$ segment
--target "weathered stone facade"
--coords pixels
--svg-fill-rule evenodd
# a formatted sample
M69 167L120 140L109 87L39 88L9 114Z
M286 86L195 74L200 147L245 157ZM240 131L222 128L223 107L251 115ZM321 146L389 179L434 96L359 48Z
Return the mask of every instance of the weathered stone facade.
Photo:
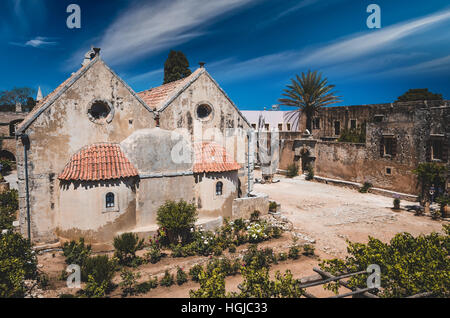
M200 68L187 78L177 83L158 88L158 101L153 90L136 94L97 55L93 55L91 60L38 104L19 127L17 133L20 224L22 233L26 236L29 221L33 241L46 243L83 236L91 242L108 242L118 233L126 231L149 232L156 227L156 209L167 200L184 200L196 203L201 217L232 217L233 200L248 195L248 143L247 132L251 127L237 108L204 68ZM206 142L224 146L239 169L208 171L196 170L192 150L187 161L174 162L174 151L187 151L178 147L181 141ZM110 162L110 156L119 163L125 160L139 172L137 176L94 179L87 172L91 166L100 169L98 173L104 175L115 163ZM120 154L105 149L106 156L95 159L80 158L82 151L92 145L99 148L120 149ZM66 175L84 175L79 177L61 179L62 171L67 169L83 170L74 172L70 171ZM210 112L206 117L197 109L202 105L208 105ZM27 162L28 179L24 176ZM229 129L240 129L237 134ZM24 148L27 154L26 162Z
M20 124L27 115L27 112L22 112L21 108L14 112L0 112L0 158L3 158L15 161L16 155L15 127Z
M281 138L281 157L279 169L285 170L290 163L295 162L304 169L304 160L312 161L316 175L325 177L362 183L369 182L379 188L411 194L417 194L417 182L416 177L412 172L420 162L435 162L449 166L449 157L450 141L449 126L450 106L448 101L418 101L384 104L324 108L320 111L319 124L313 125L312 138ZM343 130L353 128L365 130L366 142L361 144L341 142L337 141ZM305 157L301 155L303 149L312 154ZM311 140L316 140L315 146L311 146ZM335 128L338 121L339 130Z

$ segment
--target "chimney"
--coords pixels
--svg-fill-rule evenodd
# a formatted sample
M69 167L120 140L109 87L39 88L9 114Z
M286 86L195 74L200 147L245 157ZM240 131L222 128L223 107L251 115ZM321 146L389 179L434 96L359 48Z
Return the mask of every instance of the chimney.
M204 67L206 63L204 62L200 62L198 63L200 67L200 68L204 68Z
M84 59L82 65L83 66L84 66L90 63L91 60L98 56L100 52L100 48L95 48L91 47L91 49L85 54Z

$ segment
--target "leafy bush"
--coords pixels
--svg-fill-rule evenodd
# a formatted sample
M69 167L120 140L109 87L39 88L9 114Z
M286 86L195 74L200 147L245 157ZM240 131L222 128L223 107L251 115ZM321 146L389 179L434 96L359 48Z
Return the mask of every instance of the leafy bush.
M250 221L258 221L260 216L260 212L256 210L255 211L251 213L250 217Z
M235 253L236 251L236 245L234 244L230 244L229 248L228 246L228 251L231 253Z
M286 175L288 178L292 178L296 176L298 176L298 167L294 162L287 167L287 171Z
M6 175L14 168L14 164L11 160L5 159L0 159L0 164L2 167L1 171L2 175Z
M196 264L189 270L189 274L191 277L192 281L198 282L199 280L199 274L203 271L203 267L201 265L197 264Z
M127 265L128 266L133 265L133 262L136 258L136 252L144 247L143 246L144 240L140 240L137 234L133 233L124 233L114 238L115 257L119 258L119 263L123 265Z
M30 242L17 233L8 233L6 234L0 234L0 298L23 297L26 291L24 280L29 279L35 280L38 276L37 269L37 260L33 250L32 251Z
M92 277L94 276L89 275L88 277L88 281L84 290L83 289L83 294L85 297L94 298L101 298L105 297L108 289L108 282L104 281L100 283L99 283Z
M112 280L113 277L117 268L116 260L110 258L106 255L98 255L96 256L87 258L84 263L81 269L81 277L82 281L88 281L90 276L95 282L97 287L100 286L105 286L105 292L109 292L113 287Z
M179 286L180 286L186 282L188 281L187 276L187 274L182 270L183 269L179 267L177 268L176 281Z
M306 168L307 172L306 173L305 179L308 180L313 180L314 178L314 169L312 164L308 164Z
M366 132L365 128L363 129L343 129L339 138L338 137L338 142L362 143L365 143L366 139Z
M149 251L146 255L146 258L150 263L155 264L158 262L159 262L162 257L161 248L158 240L156 239L151 239L150 242Z
M138 273L134 273L131 271L127 269L123 269L120 275L122 280L119 285L122 289L123 296L133 295L136 294L137 281L141 276L139 272Z
M256 244L251 244L246 252L243 257L244 266L251 266L249 265L253 263L253 265L259 267L257 268L270 267L271 262L272 263L276 260L276 256L274 254L272 249L268 248L262 250L258 248Z
M233 276L240 272L241 265L240 261L241 260L237 259L233 262L229 259L225 257L225 258L218 259L214 259L208 262L206 269L207 272L211 273L214 269L219 268L221 273L222 273L226 276Z
M417 168L412 171L413 173L417 175L420 187L421 193L421 198L426 201L430 200L429 188L433 185L438 188L444 188L446 176L448 172L446 167L437 164L433 162L434 163L420 163Z
M299 248L297 245L294 245L289 248L288 257L289 258L295 260L299 258L300 249Z
M365 244L348 242L348 256L344 259L338 259L326 260L319 265L322 269L334 275L338 273L349 272L365 271L370 264L376 264L380 266L381 272L381 288L377 295L381 297L405 297L424 292L433 292L433 297L450 297L450 277L449 273L450 263L449 253L450 249L450 225L446 225L444 229L445 234L432 233L415 237L408 233L398 233L388 244L369 236L369 242ZM348 279L351 287L366 288L366 275L358 275ZM328 289L335 290L337 284L329 284Z
M197 291L192 290L191 289L189 293L191 298L223 298L226 296L225 289L225 275L221 272L220 268L216 268L209 272L201 271L198 276L200 287Z
M170 243L177 244L180 239L183 244L190 240L191 229L194 228L197 217L197 210L195 204L190 204L183 200L178 201L180 202L166 201L164 205L160 206L157 212L157 222L159 226L165 230Z
M369 189L373 186L370 182L364 182L363 186L359 189L359 192L362 193L367 193Z
M156 277L152 279L149 279L148 281L138 284L135 289L137 294L143 294L148 292L152 289L156 288L158 285L158 280Z
M65 262L69 265L74 264L78 265L81 267L83 266L87 258L91 255L92 251L91 245L85 245L85 241L84 238L80 238L78 242L73 240L69 242L65 242L63 245L63 254L66 258Z
M251 223L247 228L249 242L254 243L262 242L263 241L269 238L267 234L266 233L266 223Z
M161 280L160 283L161 286L169 287L173 285L174 283L174 278L172 274L171 275L167 269L165 272L165 274Z
M18 209L18 191L12 188L11 190L0 193L0 230L5 229L13 229L12 223L16 218L16 213Z
M280 254L279 252L277 259L280 261L284 261L288 259L288 254L283 252L281 252Z
M311 256L315 254L315 248L314 246L309 244L305 244L304 246L303 244L303 250L302 254L306 256Z
M277 203L274 201L270 201L269 204L269 211L274 212L277 210Z

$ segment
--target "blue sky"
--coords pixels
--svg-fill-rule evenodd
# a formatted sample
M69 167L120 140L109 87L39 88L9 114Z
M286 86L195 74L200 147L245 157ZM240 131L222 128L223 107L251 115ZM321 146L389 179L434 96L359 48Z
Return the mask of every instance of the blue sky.
M134 90L139 91L161 85L163 77L163 65L170 49L182 50L190 60L192 70L196 69L198 61L205 61L207 69L241 109L261 109L276 103L285 86L294 75L308 69L321 71L335 87L342 100L342 105L351 105L390 102L410 88L428 88L450 100L450 5L448 0L357 0L188 0L140 1L110 0L87 1L81 0L2 0L0 4L0 70L0 90L20 86L41 87L44 95L49 93L79 67L85 52L93 45L101 48L102 57ZM66 8L71 2L81 6L81 29L68 29ZM377 3L381 9L381 29L369 29L366 24L368 4Z

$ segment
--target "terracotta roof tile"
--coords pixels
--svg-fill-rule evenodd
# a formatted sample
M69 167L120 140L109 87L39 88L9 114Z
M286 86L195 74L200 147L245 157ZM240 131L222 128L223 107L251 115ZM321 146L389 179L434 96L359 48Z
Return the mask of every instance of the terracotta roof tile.
M117 179L129 177L138 176L138 172L125 155L117 144L100 143L102 144L95 144L85 147L75 154L73 155L61 174L57 178L61 180L69 180L92 181Z
M229 156L224 147L215 143L211 142L203 142L201 143L195 143L194 146L195 156L194 165L193 169L194 173L211 172L221 172L237 170L241 168L239 164L230 156Z
M172 82L137 93L138 96L152 109L158 109L163 106L164 102L165 102L177 92L183 88L191 79L195 75L203 69L198 69L190 75L182 79Z

